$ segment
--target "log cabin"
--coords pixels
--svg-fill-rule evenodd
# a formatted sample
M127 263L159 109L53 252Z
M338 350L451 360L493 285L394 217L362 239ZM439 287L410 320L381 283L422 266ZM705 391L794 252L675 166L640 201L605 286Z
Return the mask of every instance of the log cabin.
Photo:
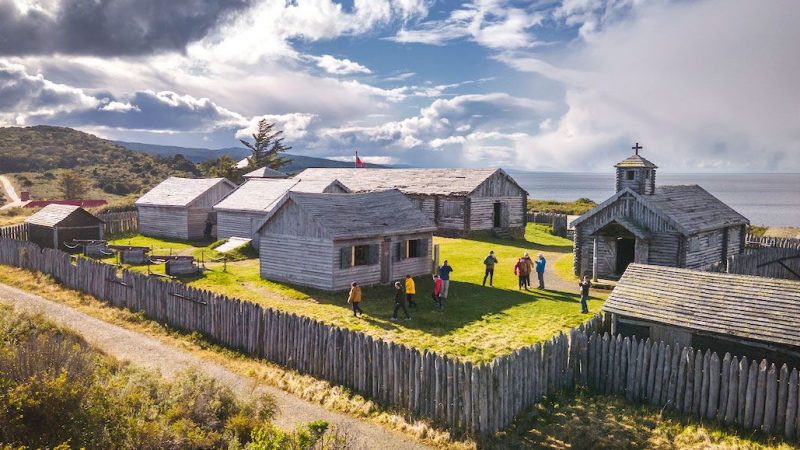
M104 222L81 207L72 205L51 204L46 206L25 220L28 226L28 240L38 245L42 248L52 248L70 252L74 250L63 243L76 240L89 241L97 241L102 240Z
M344 169L312 168L302 172L296 177L304 180L317 179L330 180L337 179L353 192L373 192L397 188L437 226L436 234L448 236L462 236L475 231L490 231L502 237L523 238L525 230L528 193L509 175L501 169L372 169L368 168Z
M619 281L602 308L611 316L612 332L644 339L649 338L672 345L690 346L696 349L711 349L721 355L727 352L757 360L764 358L779 365L784 362L794 366L800 366L800 282L745 275L725 274L650 265L632 264Z
M142 235L154 237L184 240L200 240L204 238L206 224L209 220L214 223L213 206L236 189L236 185L225 178L194 179L170 177L149 191L135 202L139 220L139 231Z
M398 190L378 192L355 194L329 194L289 192L270 213L260 230L260 272L262 278L332 291L347 290L353 281L366 286L403 279L407 275L415 276L432 273L432 234L437 227Z
M231 194L213 207L217 217L217 239L228 239L232 237L238 237L251 240L251 244L257 249L259 248L259 237L258 230L274 206L290 191L314 193L346 193L350 191L336 180L330 181L308 181L297 179L251 178L246 181Z
M729 256L744 253L746 228L750 221L698 185L666 186L655 186L656 165L639 155L638 143L635 154L616 165L616 194L571 222L574 229L574 274L580 276L590 273L594 279L618 279L630 263L637 263L689 268L702 268L727 260Z

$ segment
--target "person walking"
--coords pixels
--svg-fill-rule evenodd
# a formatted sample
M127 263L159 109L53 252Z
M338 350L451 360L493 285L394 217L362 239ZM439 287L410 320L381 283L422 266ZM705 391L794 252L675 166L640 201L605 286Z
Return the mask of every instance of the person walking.
M447 299L449 291L450 272L453 272L453 268L449 265L447 260L444 260L443 265L438 269L439 277L442 282L442 286L441 299Z
M536 266L536 270L538 278L538 282L539 284L538 289L545 289L544 276L546 261L542 253L539 253L535 264Z
M584 275L579 285L581 290L581 295L580 299L581 305L581 313L589 313L588 306L588 301L589 291L592 285L588 275Z
M353 313L354 317L358 317L358 313L363 316L363 311L360 307L360 303L362 299L362 294L361 289L357 282L351 283L351 287L348 298L348 303L352 305Z
M393 314L391 320L395 321L399 318L397 318L398 311L402 308L405 315L405 320L411 320L411 318L406 307L405 302L405 298L403 294L403 290L400 281L395 282L395 304Z
M490 287L493 287L493 280L494 268L498 261L494 255L494 251L490 251L488 256L484 260L485 269L485 273L482 285L485 286L486 284L487 276L489 279L489 283Z
M434 289L432 295L434 302L434 308L441 310L443 307L441 297L441 293L443 284L441 279L438 274L433 276L434 285Z
M534 263L528 252L524 252L524 258L526 263L527 269L527 275L525 280L527 289L531 289L531 275L534 271Z
M524 257L518 260L514 267L514 272L517 277L518 275L518 286L520 290L524 289L529 290L527 286L527 280L530 274L528 265Z
M416 293L415 283L413 279L410 275L406 275L405 282L405 289L406 299L408 304L410 308L416 308L417 305L413 298Z
M212 219L208 218L205 224L204 229L204 237L206 241L210 241L212 237L213 224Z

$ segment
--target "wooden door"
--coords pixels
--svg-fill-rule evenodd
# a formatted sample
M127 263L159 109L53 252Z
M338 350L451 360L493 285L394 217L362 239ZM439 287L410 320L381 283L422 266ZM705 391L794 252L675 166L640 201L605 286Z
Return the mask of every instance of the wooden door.
M385 238L381 246L380 251L381 277L381 283L387 283L390 281L391 271L391 242L389 238Z

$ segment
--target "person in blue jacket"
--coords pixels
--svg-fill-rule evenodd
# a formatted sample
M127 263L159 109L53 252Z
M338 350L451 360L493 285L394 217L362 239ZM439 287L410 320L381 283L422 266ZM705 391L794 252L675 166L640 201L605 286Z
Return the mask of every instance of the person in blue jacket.
M542 253L539 253L537 259L535 263L538 280L539 284L538 289L545 289L544 279L544 275L546 263L546 259L544 257Z
M449 281L450 273L453 272L453 268L449 265L447 260L444 260L442 266L438 269L439 277L442 281L442 288L441 297L445 299L448 297L449 287Z

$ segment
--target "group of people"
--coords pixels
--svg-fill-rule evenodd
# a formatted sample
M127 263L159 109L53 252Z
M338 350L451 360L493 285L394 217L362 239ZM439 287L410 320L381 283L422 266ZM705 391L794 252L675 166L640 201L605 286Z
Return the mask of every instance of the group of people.
M391 320L398 320L398 313L402 310L405 316L405 320L411 320L409 309L416 309L417 304L413 297L416 295L416 285L414 280L410 275L406 275L404 282L398 281L394 283L395 292L394 303L394 308ZM447 298L449 291L450 274L454 270L445 259L443 263L438 269L437 272L433 277L433 287L432 296L434 308L439 310L443 310L443 300ZM352 282L348 298L348 303L352 305L354 318L363 315L363 310L359 307L362 300L362 294L361 289L357 282Z
M519 289L531 290L531 275L535 270L538 280L538 289L545 289L544 273L547 259L539 252L536 261L532 259L527 251L514 265L514 272L518 279ZM414 280L410 275L406 275L405 280L395 282L394 308L391 320L398 320L398 313L402 310L405 316L405 320L412 320L409 311L417 308L417 304L414 298L416 294L416 285ZM432 297L434 308L441 311L443 307L443 301L447 299L449 293L450 275L454 270L445 259L443 263L438 269L437 273L433 275L433 284ZM352 282L347 302L352 305L354 318L364 314L360 306L362 295L361 289L357 282ZM485 274L483 280L484 287L489 280L489 286L493 287L494 268L500 262L491 250L483 262L485 266ZM580 282L582 313L588 313L588 299L591 282L588 276L584 276Z
M519 289L531 290L531 275L535 270L538 280L538 289L545 289L544 276L546 259L540 252L534 262L527 251L517 262L514 267L514 272L518 279ZM485 273L482 285L485 286L488 278L490 288L493 287L493 277L495 267L499 261L491 250L483 262L485 266Z

